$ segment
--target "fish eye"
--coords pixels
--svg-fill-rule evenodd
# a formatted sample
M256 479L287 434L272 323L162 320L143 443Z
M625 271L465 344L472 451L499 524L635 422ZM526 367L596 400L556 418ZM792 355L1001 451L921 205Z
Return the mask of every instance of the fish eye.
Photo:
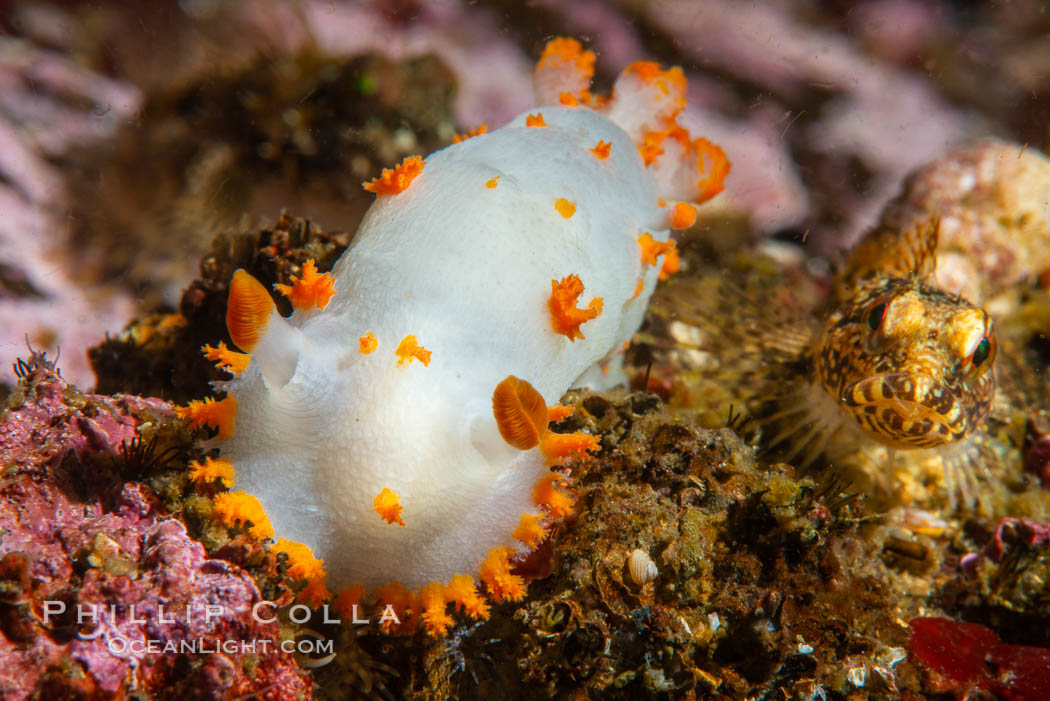
M879 328L886 314L887 306L887 302L880 302L872 307L867 318L867 323L870 329L874 331Z
M991 353L991 343L988 336L984 335L980 340L976 346L971 357L971 363L974 368L978 367L988 359Z

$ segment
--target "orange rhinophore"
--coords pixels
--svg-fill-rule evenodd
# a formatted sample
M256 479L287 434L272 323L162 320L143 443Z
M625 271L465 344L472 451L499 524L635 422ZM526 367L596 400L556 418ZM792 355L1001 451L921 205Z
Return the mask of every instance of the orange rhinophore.
M243 371L249 364L251 359L251 355L244 353L239 353L228 348L224 342L220 341L217 347L206 345L202 346L202 351L206 358L214 362L217 368L226 370L232 374L236 375Z
M580 458L586 457L586 452L596 452L599 448L599 440L597 436L592 435L581 432L566 434L547 432L543 437L540 444L541 451L547 460L547 465L560 464L568 459L574 454Z
M218 401L210 397L200 400L191 400L186 407L176 407L176 415L180 418L189 420L189 430L194 430L205 425L218 429L217 438L224 439L230 438L234 432L234 425L237 409L237 400L231 395Z
M534 549L547 535L547 531L541 523L542 516L535 514L524 513L522 516L518 526L512 534L515 539L523 543L527 548Z
M493 412L500 434L508 444L520 450L528 450L539 444L540 440L547 428L548 418L548 410L543 398L531 384L513 376L508 376L496 386L492 399Z
M389 524L397 523L402 526L406 525L402 519L401 515L403 508L399 500L401 496L388 488L384 488L373 500L373 509Z
M235 473L233 465L229 460L209 457L202 462L198 460L191 465L190 478L200 485L219 480L226 488L233 487Z
M404 191L423 170L424 162L420 156L412 156L405 159L393 169L384 169L379 177L363 184L363 188L378 195L393 195Z
M359 338L359 346L361 354L370 354L378 347L378 341L372 332L368 332L360 337Z
M601 140L598 143L594 148L589 149L592 154L599 159L603 160L609 157L611 150L611 143Z
M453 137L453 144L457 144L474 137L487 133L487 123L483 123L474 129L468 130L467 134L455 134Z
M414 359L418 359L424 366L428 366L431 358L432 352L419 345L416 335L406 335L400 343L395 352L399 358L398 365L409 363Z
M290 300L295 309L310 309L315 307L323 310L332 297L337 294L334 288L334 280L330 272L319 274L314 259L309 259L303 265L301 277L291 276L292 285L276 284L275 289Z
M671 228L676 229L686 229L692 226L695 222L697 217L695 208L691 204L684 202L679 202L674 205L671 220Z
M566 517L572 513L573 505L573 498L555 486L564 482L564 476L558 473L550 472L541 478L536 484L533 490L532 496L534 503L547 507L551 518L558 519Z
M422 587L419 594L419 602L422 609L422 620L427 632L436 637L443 635L454 622L452 618L446 611L446 589L440 582L430 582Z
M473 577L466 574L457 574L452 577L446 590L446 596L449 601L454 603L464 612L471 617L479 619L487 619L490 614L490 607L478 591Z
M480 576L490 593L491 598L497 601L517 601L524 597L526 589L524 581L521 577L511 573L510 557L513 553L513 549L508 547L497 547L492 549L480 567Z
M526 116L525 125L528 127L547 127L541 112L534 115L530 114Z
M719 193L724 189L724 181L731 169L731 165L722 149L705 138L698 138L692 143L698 154L697 168L699 172L704 175L698 185L700 193L695 202L701 203L710 199Z
M250 353L264 334L271 315L275 308L274 302L265 287L255 278L243 269L238 269L234 274L230 287L226 316L227 328L234 343L244 351Z
M567 219L571 218L575 214L576 208L575 204L565 198L558 198L555 202L555 208L561 216Z
M214 512L220 522L229 527L239 524L252 523L248 533L259 539L273 538L274 530L258 498L244 491L222 493L216 496L213 502Z
M579 277L574 274L570 274L559 281L552 280L552 290L548 305L552 320L552 327L556 332L566 336L573 342L577 339L585 339L579 328L582 324L597 317L602 313L603 305L603 298L597 297L593 298L586 309L581 309L576 307L578 299L583 292L584 286Z

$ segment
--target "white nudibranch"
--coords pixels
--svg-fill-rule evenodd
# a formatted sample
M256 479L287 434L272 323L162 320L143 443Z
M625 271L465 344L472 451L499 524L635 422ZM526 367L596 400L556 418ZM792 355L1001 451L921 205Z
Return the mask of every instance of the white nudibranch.
M523 598L526 582L513 571L512 556L535 548L573 507L559 464L598 448L595 435L553 433L547 425L572 413L555 403L572 386L607 386L620 380L619 356L639 324L658 278L676 270L678 258L668 230L692 225L696 205L718 193L729 166L720 149L680 127L675 120L686 101L682 70L639 61L623 71L609 99L589 94L594 55L569 38L549 42L533 75L540 109L488 134L484 126L424 159L413 157L364 186L377 195L350 247L329 273L320 274L310 260L292 285L278 286L296 310L288 319L279 315L268 291L245 271L237 271L231 285L226 325L241 354L220 345L204 352L236 377L220 385L227 398L193 403L179 412L193 426L217 426L221 457L194 465L192 478L237 487L215 497L215 515L228 525L246 524L257 538L279 537L274 548L288 554L288 576L307 583L299 598L315 605L340 590L334 605L345 612L364 597L398 611L401 632L423 627L436 636L453 623L449 604L473 617L488 616L489 603Z

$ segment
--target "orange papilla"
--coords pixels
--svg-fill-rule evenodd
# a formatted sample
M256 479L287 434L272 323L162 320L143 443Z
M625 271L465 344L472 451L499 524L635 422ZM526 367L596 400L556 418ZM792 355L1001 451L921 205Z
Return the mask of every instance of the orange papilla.
M543 398L531 384L514 376L508 376L496 386L492 398L493 414L501 436L510 445L519 450L528 450L538 445L548 423L548 411Z
M415 629L414 613L417 606L417 601L415 593L407 589L397 581L377 587L374 593L374 597L377 601L380 615L387 606L391 606L400 622L400 626L391 620L384 621L380 626L383 631L389 633L394 631L403 632L410 632Z
M559 422L572 415L576 408L572 406L554 405L547 408L547 414L548 422L553 423Z
M359 338L359 346L361 354L370 354L377 348L378 342L375 336L370 332L368 332L360 337Z
M373 508L388 524L399 523L402 527L406 525L402 519L401 515L403 508L399 501L400 495L388 488L384 488L373 500Z
M323 310L332 297L337 294L334 288L334 279L330 272L319 274L314 259L309 259L303 264L301 276L291 276L292 285L276 284L275 289L290 300L295 309L310 309L315 307Z
M657 265L657 257L663 255L665 256L677 250L675 242L671 239L661 242L655 240L649 232L644 232L637 240L641 250L640 253L642 261L650 265Z
M422 612L422 620L427 632L436 637L444 634L454 622L446 610L445 586L438 582L430 582L421 588L419 594L419 601Z
M449 601L453 602L468 615L475 618L484 619L488 618L490 614L490 607L478 590L475 584L474 578L466 574L457 574L452 577L446 590L446 596Z
M588 50L584 51L580 42L572 38L558 37L547 42L537 64L537 69L566 62L573 62L578 70L588 79L593 75L596 56L593 51Z
M541 112L534 115L530 114L526 116L525 125L527 127L546 127L547 125Z
M674 205L671 218L671 229L685 229L691 227L695 222L697 217L695 208L691 204L684 202L679 202Z
M724 189L724 182L731 169L731 165L722 149L705 138L698 138L692 143L698 154L698 171L703 175L698 184L699 195L695 201L701 203L712 198Z
M558 198L555 202L555 208L561 216L567 219L571 218L575 214L576 208L575 203L570 201L565 198Z
M398 364L399 366L407 362L410 363L414 359L418 359L424 366L428 366L431 358L432 352L418 344L418 338L414 335L406 335L400 343L395 352L399 359Z
M639 279L636 285L636 287L631 297L632 300L637 297L643 291L644 287L644 279Z
M202 461L196 461L191 466L190 478L200 485L219 480L226 488L233 487L235 473L233 464L228 460L220 458L209 458Z
M578 299L584 290L584 286L578 275L571 274L558 281L552 280L552 291L548 303L552 321L552 328L558 333L564 335L574 342L576 338L585 339L579 328L582 324L597 317L602 313L603 305L603 298L597 297L593 298L585 309L581 309L576 306Z
M546 537L547 531L541 523L543 516L536 514L523 513L518 526L513 532L512 537L521 542L528 548L533 549Z
M384 169L379 177L363 184L364 189L379 195L393 195L404 191L423 170L424 162L420 156L409 156L392 169Z
M237 399L231 395L218 401L210 397L203 400L191 400L186 407L175 407L176 414L179 418L188 420L190 430L195 430L205 425L218 429L217 438L224 439L230 438L234 431L234 425L237 409Z
M550 472L537 481L532 493L534 503L547 507L550 517L554 519L564 518L572 513L573 505L573 497L558 489L556 485L561 484L565 479L560 473Z
M340 616L347 619L353 619L357 612L359 618L362 612L360 606L365 594L365 588L360 585L350 585L343 589L336 597L332 604L332 608ZM358 607L355 612L354 606Z
M264 333L272 312L275 308L274 302L265 287L255 278L243 269L238 269L234 274L230 286L226 316L226 324L231 338L238 347L250 354Z
M226 370L232 374L236 375L243 371L249 364L251 359L251 355L244 353L239 353L228 348L221 340L216 347L205 345L201 347L202 352L207 359L213 361L217 368Z
M524 597L526 590L524 580L520 577L511 573L510 558L514 551L508 547L497 547L492 549L480 567L480 577L488 589L491 597L496 601L516 601Z
M586 457L586 453L598 451L599 445L599 437L581 432L565 434L547 432L543 437L540 444L541 451L547 460L547 464L559 464L571 458L574 454L580 458Z
M482 123L477 127L468 131L466 134L455 134L453 137L453 144L460 143L468 139L487 133L487 123Z
M219 521L227 526L251 523L249 533L259 539L271 538L274 534L273 528L259 500L255 496L243 491L221 493L216 496L213 502L214 512Z
M642 158L644 165L648 166L664 153L662 145L669 134L665 131L657 131L651 130L645 132L642 137L642 143L637 147Z
M672 246L672 248L665 254L663 263L659 271L658 276L659 280L665 280L672 274L678 272L680 265L680 258L676 247ZM675 242L671 241L672 244Z
M609 157L611 150L611 143L606 141L600 140L597 145L589 150L596 157L601 160L603 160Z
M579 99L576 96L569 92L563 92L559 94L559 102L562 106L571 107L578 107L580 103Z

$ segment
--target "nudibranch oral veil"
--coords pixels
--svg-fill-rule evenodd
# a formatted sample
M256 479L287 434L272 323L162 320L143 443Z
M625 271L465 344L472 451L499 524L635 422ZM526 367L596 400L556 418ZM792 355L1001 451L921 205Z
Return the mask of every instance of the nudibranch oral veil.
M233 423L218 446L235 471L236 489L257 497L289 556L302 560L301 543L325 564L316 592L356 585L383 600L418 601L414 608L430 632L441 633L450 623L444 605L456 602L470 614L486 615L480 587L495 601L522 597L524 583L510 572L509 556L535 546L572 504L552 466L598 446L593 436L550 434L547 409L574 385L604 386L618 381L619 354L639 324L657 279L678 264L668 229L693 223L693 206L716 194L729 167L720 150L678 126L675 118L685 103L682 71L639 61L622 73L611 99L593 98L588 91L594 56L571 39L551 41L533 75L541 107L487 134L485 129L423 159L411 158L365 186L377 195L351 246L328 276L308 265L293 286L281 286L297 310L287 319L278 315L264 287L241 270L232 283L227 320L233 342L251 354L251 362L223 387L227 411L206 413L198 402L182 413L198 422Z

